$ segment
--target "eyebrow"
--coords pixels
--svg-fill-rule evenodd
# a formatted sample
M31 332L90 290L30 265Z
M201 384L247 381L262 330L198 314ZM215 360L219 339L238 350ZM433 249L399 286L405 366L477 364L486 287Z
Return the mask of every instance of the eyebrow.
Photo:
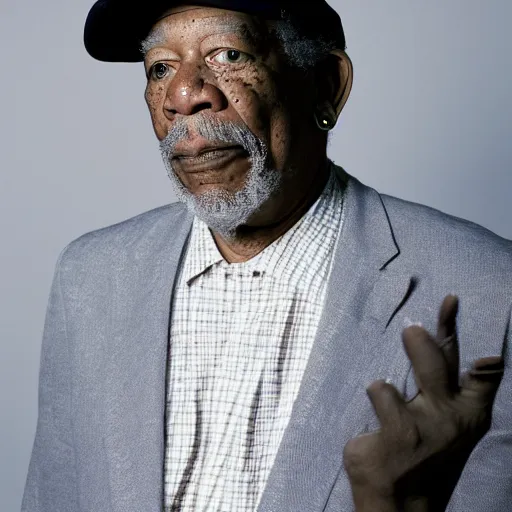
M249 26L246 21L234 19L222 19L215 31L215 35L229 33L233 33L240 37L246 41L255 45L257 44L257 32ZM167 38L165 28L161 25L150 31L149 35L140 43L140 50L144 56L155 46L164 45Z
M151 29L151 30L145 39L141 42L140 47L141 52L144 56L153 48L161 44L165 41L165 34L161 26Z

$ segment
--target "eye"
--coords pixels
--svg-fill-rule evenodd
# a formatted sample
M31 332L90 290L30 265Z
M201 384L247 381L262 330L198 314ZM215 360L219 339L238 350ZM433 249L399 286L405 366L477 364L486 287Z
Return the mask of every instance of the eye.
M250 60L250 56L245 53L235 49L227 49L219 52L212 57L211 60L218 64L224 65L225 64L241 64L246 62Z
M148 76L148 77L154 79L159 80L163 79L168 73L169 71L169 67L167 64L160 62L158 62L151 66Z

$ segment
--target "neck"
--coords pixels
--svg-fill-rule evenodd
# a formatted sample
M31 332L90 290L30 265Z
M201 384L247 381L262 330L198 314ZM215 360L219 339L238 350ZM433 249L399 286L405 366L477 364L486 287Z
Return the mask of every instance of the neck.
M321 164L316 172L308 173L313 177L312 182L305 184L304 191L293 204L289 205L287 209L282 211L278 221L261 225L245 225L238 228L234 238L227 240L216 232L212 232L219 251L228 263L238 263L247 261L253 258L285 233L299 221L320 196L329 178L330 168L329 162L327 160Z

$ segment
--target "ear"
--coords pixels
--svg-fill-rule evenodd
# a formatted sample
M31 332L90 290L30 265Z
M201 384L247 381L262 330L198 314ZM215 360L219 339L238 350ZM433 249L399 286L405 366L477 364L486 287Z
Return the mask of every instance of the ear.
M332 106L337 116L339 116L349 97L353 82L353 67L352 62L348 55L342 50L332 50L328 56L317 69L316 77L317 83L317 103L327 102Z

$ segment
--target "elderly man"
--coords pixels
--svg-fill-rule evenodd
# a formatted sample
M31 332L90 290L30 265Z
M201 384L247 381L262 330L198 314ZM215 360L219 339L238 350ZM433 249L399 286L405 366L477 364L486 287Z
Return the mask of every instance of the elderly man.
M497 393L490 425L491 408L502 371L512 299L512 244L473 224L375 192L327 160L327 138L346 102L352 86L352 70L339 17L324 1L294 2L215 0L185 4L168 0L141 3L101 0L94 5L86 22L85 45L91 56L104 61L144 61L147 84L145 96L168 174L182 203L163 207L73 241L59 257L49 304L41 360L39 418L22 510L29 512L257 511L298 511L443 510L452 494L448 509L459 512L506 510L512 499L512 381L506 370ZM472 370L459 382L459 346L462 369L478 358Z

